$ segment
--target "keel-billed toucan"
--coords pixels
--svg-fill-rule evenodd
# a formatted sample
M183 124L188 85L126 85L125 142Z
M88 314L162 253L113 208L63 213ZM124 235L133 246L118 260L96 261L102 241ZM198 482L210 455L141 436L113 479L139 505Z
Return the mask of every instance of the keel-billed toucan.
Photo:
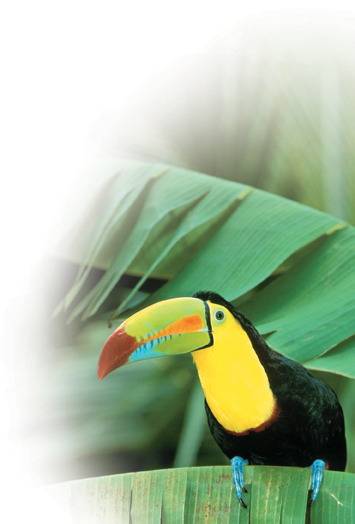
M335 393L329 386L315 378L313 374L298 363L280 355L270 348L249 320L238 310L216 293L198 292L191 298L176 298L157 303L135 314L120 325L109 338L103 348L98 362L98 375L100 379L120 366L142 359L191 352L205 396L205 406L210 430L218 445L231 461L234 481L239 502L244 506L241 490L245 490L243 479L243 464L312 467L312 502L317 498L324 468L343 471L346 463L346 448L343 412Z

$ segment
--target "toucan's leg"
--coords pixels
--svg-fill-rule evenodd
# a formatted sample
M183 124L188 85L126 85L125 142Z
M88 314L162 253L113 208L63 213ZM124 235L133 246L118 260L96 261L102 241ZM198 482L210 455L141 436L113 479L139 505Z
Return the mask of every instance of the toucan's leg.
M319 493L320 487L322 480L323 476L323 472L325 468L325 463L323 460L317 459L319 460L315 460L311 466L312 470L312 478L311 487L312 493L310 505L312 505L316 499Z
M238 499L242 507L246 508L247 507L243 500L241 491L243 490L246 494L247 492L244 484L243 473L243 467L248 464L248 460L244 460L240 457L236 456L231 461L233 479Z

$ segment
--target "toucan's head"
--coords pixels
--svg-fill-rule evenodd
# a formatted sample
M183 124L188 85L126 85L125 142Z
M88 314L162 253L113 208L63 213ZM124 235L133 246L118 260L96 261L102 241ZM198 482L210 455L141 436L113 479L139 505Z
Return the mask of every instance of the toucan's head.
M218 421L226 430L239 433L262 426L275 415L275 400L271 390L268 377L259 355L270 349L246 317L218 294L207 292L198 292L191 298L176 298L157 303L137 313L128 319L109 337L101 352L98 365L98 375L100 380L117 368L129 363L148 358L192 352L193 360L196 366L208 406Z
M228 324L236 321L234 309L230 304L217 294L209 292L198 292L192 297L171 299L157 303L135 314L120 325L108 339L101 352L98 364L98 375L100 380L112 371L126 364L140 360L167 355L173 355L191 352L210 347L214 344L214 337Z

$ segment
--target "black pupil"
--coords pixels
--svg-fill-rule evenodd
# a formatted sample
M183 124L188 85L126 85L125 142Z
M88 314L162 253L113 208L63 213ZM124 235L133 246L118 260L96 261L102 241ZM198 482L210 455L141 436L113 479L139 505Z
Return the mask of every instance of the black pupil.
M224 314L223 311L217 311L216 314L216 319L218 320L222 320L224 318Z

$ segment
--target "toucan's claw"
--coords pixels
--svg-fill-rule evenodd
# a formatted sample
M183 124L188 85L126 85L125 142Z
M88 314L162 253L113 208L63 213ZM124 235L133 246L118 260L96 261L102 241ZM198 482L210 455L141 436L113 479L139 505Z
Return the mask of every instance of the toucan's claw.
M318 496L323 476L323 472L325 468L325 462L319 459L314 461L312 465L310 466L312 469L312 478L311 487L312 493L310 505L314 503Z
M238 497L239 502L240 504L243 508L247 508L247 506L244 501L242 497Z
M236 455L231 461L233 480L235 486L236 492L239 502L243 508L247 507L243 500L242 496L242 492L247 493L244 483L243 474L243 467L248 464L248 460L244 460L240 457Z

